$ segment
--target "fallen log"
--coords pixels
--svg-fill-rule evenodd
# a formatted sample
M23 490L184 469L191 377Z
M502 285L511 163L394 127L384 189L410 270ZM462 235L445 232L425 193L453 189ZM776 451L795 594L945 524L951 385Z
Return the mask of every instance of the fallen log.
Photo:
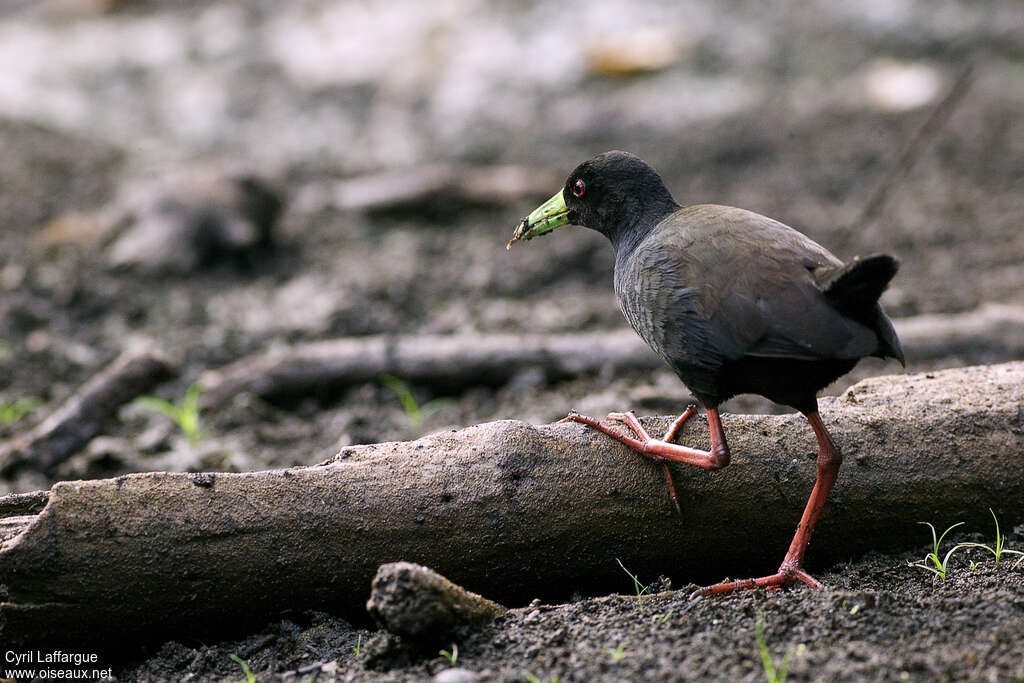
M99 433L121 405L137 397L173 374L171 363L160 353L146 349L124 353L94 376L38 425L0 445L0 475L7 476L20 466L27 465L44 472L52 472L55 467L77 452Z
M413 442L349 447L320 466L238 474L134 474L106 480L57 483L40 512L26 516L23 505L0 507L17 511L21 528L0 547L0 640L12 647L125 645L178 637L218 637L259 626L289 610L319 609L362 618L371 580L380 564L404 560L427 565L468 589L507 605L628 589L616 557L640 577L670 576L677 584L773 570L787 546L814 478L814 437L801 415L723 417L734 455L731 466L715 473L674 466L683 520L674 514L660 469L619 444L578 424L529 425L506 420L434 434ZM810 570L872 550L921 546L927 540L917 522L968 522L971 530L988 531L990 505L1007 527L1024 519L1024 362L870 379L821 404L823 417L847 457L809 552ZM687 443L707 447L706 421L695 417L680 436ZM653 432L667 427L668 417L644 419Z
M458 390L473 386L503 384L526 370L540 370L552 381L578 375L663 369L664 364L631 329L624 328L613 331L554 335L471 334L449 335L372 336L319 341L247 357L224 367L205 372L200 379L204 405L214 406L242 390L266 397L303 395L376 380L384 373L415 383L423 383L442 390ZM894 321L910 363L952 358L990 363L1024 358L1024 308L989 303L971 312L947 315L923 315Z

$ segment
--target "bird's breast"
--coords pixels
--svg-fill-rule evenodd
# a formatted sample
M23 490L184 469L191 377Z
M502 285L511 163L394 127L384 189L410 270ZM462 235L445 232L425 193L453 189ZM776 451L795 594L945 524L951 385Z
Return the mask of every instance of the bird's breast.
M644 267L644 263L637 259L623 264L616 268L615 287L617 302L624 318L637 333L660 357L671 363L665 352L673 342L668 338L670 334L677 336L685 334L685 330L677 324L683 321L670 321L673 307L671 299L674 288L667 280L673 279L666 273L656 268Z

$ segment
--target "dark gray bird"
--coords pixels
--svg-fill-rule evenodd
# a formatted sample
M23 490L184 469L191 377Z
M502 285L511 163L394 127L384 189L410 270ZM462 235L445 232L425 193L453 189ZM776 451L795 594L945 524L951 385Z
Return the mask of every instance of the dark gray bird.
M842 457L818 414L816 393L853 368L863 356L904 359L900 343L878 300L899 267L895 258L882 254L844 263L808 237L775 220L740 208L712 205L679 206L654 168L632 154L612 150L580 164L569 176L563 189L520 222L508 247L571 222L605 234L615 249L614 287L620 309L631 326L676 373L707 411L711 444L708 452L672 443L678 429L697 411L694 405L681 415L661 440L650 437L632 413L609 413L605 422L572 412L566 419L589 425L663 464L672 500L677 501L667 461L688 463L711 471L728 465L730 454L717 406L737 394L754 393L799 410L806 416L818 441L817 479L793 540L776 575L718 584L697 591L702 596L759 586L781 587L800 580L817 589L822 585L802 569L803 558L815 524L837 476ZM609 422L627 424L636 435L619 432Z

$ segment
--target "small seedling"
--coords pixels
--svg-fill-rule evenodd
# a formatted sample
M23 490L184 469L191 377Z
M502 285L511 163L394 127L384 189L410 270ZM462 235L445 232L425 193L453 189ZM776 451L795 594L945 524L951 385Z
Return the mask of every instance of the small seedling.
M31 397L20 398L10 403L0 403L0 426L4 426L12 424L36 410L42 404L38 399Z
M549 678L543 679L529 672L525 672L524 676L529 683L559 683L558 675L553 675Z
M767 644L764 633L765 627L764 615L759 613L755 627L755 639L767 680L770 683L784 683L788 674L788 669L791 653L787 651L777 668Z
M992 553L995 559L995 566L998 570L1003 554L1008 554L1020 556L1020 559L1013 565L1013 569L1024 560L1024 552L1004 548L1005 538L1001 533L998 520L993 510L989 508L991 514L995 523L996 535L994 547L982 543L970 542L961 543L958 547L970 547L983 549ZM972 570L975 564L972 561Z
M456 664L458 657L458 651L457 644L453 643L450 651L443 649L439 651L439 654L446 658L451 666L454 667Z
M235 654L231 654L228 656L241 667L244 674L246 683L255 683L255 676L246 662Z
M193 445L200 440L199 405L200 386L196 382L189 387L180 403L173 403L157 397L146 396L135 399L138 403L158 412L175 422Z
M658 621L662 624L666 623L669 618L673 615L675 608L671 608L669 611L662 615L658 615Z
M953 529L965 523L959 522L947 528L941 536L936 537L936 530L934 526L927 522L920 522L920 524L926 524L931 530L933 538L933 551L926 556L924 562L920 563L912 563L912 566L918 567L931 572L944 582L946 580L949 560L954 552L962 547L962 545L954 546L941 560L939 556L940 546L946 535ZM925 563L932 562L932 567Z
M362 633L358 634L357 642L353 649L354 653L356 657L360 656L361 650L361 645Z
M379 377L380 384L392 390L398 398L411 428L418 431L427 417L453 402L450 398L438 398L428 401L421 406L407 384L395 376L384 374Z
M623 570L630 576L634 583L634 587L636 592L638 607L642 613L643 610L642 596L649 592L649 586L643 585L639 580L637 576L628 570L617 557L616 561Z
M620 663L625 656L625 643L621 643L615 648L605 648L605 652L609 654L613 663Z

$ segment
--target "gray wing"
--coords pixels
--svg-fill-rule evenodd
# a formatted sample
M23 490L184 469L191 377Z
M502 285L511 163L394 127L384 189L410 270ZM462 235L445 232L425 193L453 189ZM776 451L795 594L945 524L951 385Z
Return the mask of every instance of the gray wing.
M826 299L817 283L842 264L837 258L805 236L780 223L754 213L730 207L703 205L684 208L667 219L616 270L616 289L625 317L649 344L673 367L716 368L726 361L749 356L803 359L856 358L874 353L879 343L873 331L839 313Z

